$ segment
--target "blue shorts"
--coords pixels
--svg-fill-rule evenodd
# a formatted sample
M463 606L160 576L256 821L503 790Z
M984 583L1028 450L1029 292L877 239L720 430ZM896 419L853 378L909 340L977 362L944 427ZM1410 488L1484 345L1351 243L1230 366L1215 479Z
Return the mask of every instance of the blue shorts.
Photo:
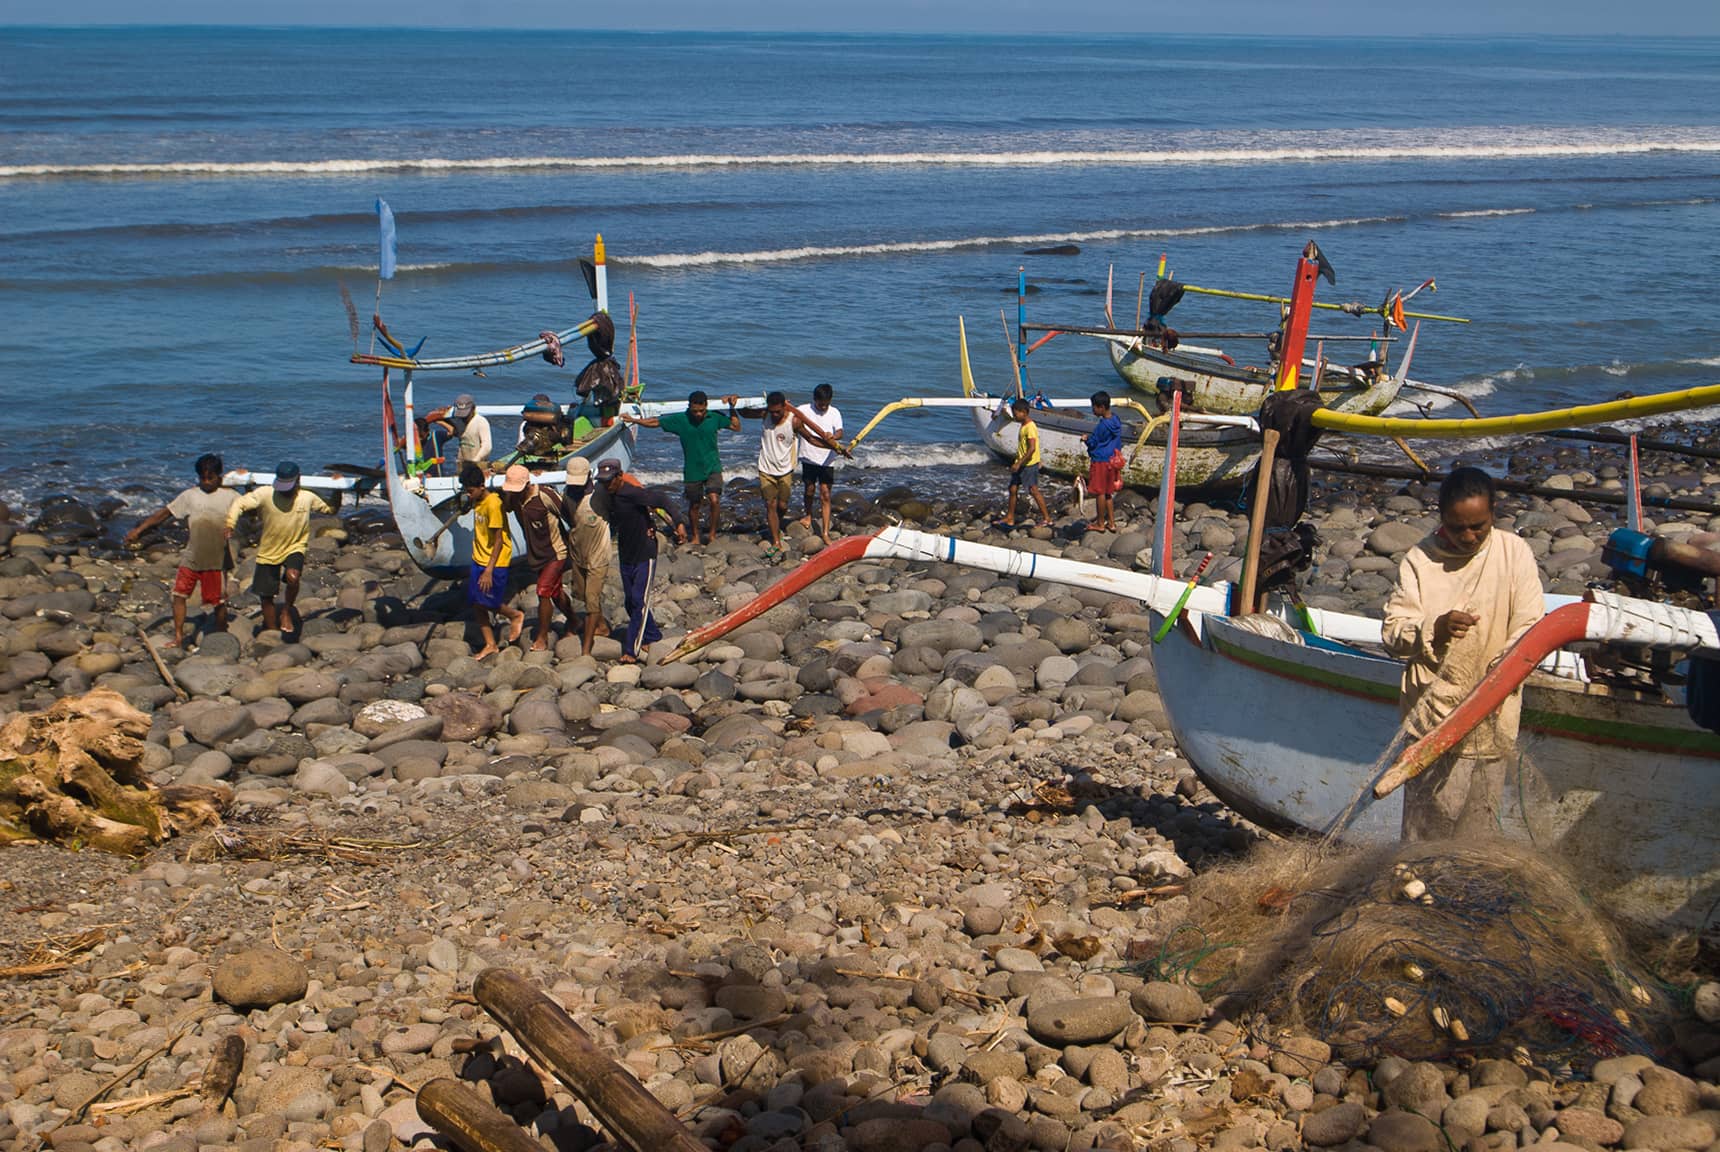
M1031 489L1038 487L1040 465L1035 464L1022 467L1019 471L1012 471L1009 483L1009 488L1024 487Z
M491 589L487 594L480 586L480 577L487 567L472 562L467 587L467 598L470 603L492 610L501 608L507 599L509 572L507 568L498 566L494 571Z

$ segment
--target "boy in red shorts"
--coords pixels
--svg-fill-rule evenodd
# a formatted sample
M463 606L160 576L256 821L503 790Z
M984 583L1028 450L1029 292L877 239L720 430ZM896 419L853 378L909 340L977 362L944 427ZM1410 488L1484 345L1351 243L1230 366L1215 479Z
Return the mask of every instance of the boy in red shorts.
M196 460L197 486L185 490L126 534L125 543L133 547L143 534L172 518L185 520L190 538L181 558L172 589L173 647L182 647L188 598L194 588L200 588L203 606L214 609L214 630L225 631L228 623L223 582L230 563L224 531L227 513L239 494L220 485L224 470L221 457L207 453Z
M503 505L518 519L526 541L528 565L535 575L538 600L538 622L532 645L532 651L546 650L549 645L553 610L558 607L571 625L575 615L572 604L563 586L563 575L568 563L568 549L559 494L531 483L531 474L525 466L517 464L506 469L503 486Z
M1123 425L1120 418L1112 412L1111 397L1102 389L1091 396L1091 407L1097 422L1092 431L1083 438L1090 457L1088 488L1096 498L1096 522L1091 527L1099 531L1115 531L1114 496L1121 489L1124 458L1122 448Z

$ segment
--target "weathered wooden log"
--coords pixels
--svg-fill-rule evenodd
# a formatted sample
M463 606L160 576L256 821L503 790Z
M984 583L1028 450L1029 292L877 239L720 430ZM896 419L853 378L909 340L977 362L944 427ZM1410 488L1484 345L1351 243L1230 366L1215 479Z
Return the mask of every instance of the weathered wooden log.
M549 1070L585 1105L617 1141L638 1152L707 1152L703 1143L697 1139L625 1069L602 1053L562 1008L515 971L493 966L477 975L473 991L478 1004L507 1029L533 1058Z
M417 1095L416 1105L420 1117L464 1152L543 1152L543 1147L525 1130L476 1092L453 1078L443 1077L426 1083Z
M229 1033L216 1041L201 1080L200 1095L207 1105L218 1110L233 1092L242 1067L245 1054L245 1042L238 1033Z
M149 719L111 689L96 688L83 695L61 699L44 712L18 714L0 728L0 843L35 837L135 856L170 836L217 823L232 794L226 787L178 786L168 791L154 788L142 764Z

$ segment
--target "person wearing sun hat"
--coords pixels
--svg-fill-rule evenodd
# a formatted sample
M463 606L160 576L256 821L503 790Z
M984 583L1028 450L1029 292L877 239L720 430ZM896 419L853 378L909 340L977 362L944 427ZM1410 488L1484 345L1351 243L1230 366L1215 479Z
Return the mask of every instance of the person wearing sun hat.
M553 610L559 607L570 625L574 619L573 608L563 587L563 574L568 564L568 547L562 519L561 500L557 494L532 482L530 470L524 465L514 464L506 470L502 487L504 507L518 519L527 544L527 564L534 574L538 599L538 619L532 645L533 652L548 649Z
M590 655L596 637L610 632L603 615L601 600L611 562L612 551L609 523L593 503L599 490L592 484L591 463L586 457L574 456L566 464L566 483L562 495L562 518L570 527L568 539L570 583L573 591L585 608L579 623L582 640L582 655Z
M261 528L252 587L261 599L264 628L296 635L302 623L295 607L310 537L310 516L314 512L333 516L340 505L341 493L336 489L328 500L301 487L301 470L294 461L281 461L277 466L272 487L253 489L233 502L226 515L225 536L230 538L241 516L250 511L258 512ZM277 593L282 595L285 620L276 602Z
M661 508L673 521L676 540L683 543L688 537L687 515L668 497L629 480L617 459L609 458L598 463L597 480L607 493L606 514L617 535L619 565L629 622L619 663L638 664L645 647L661 639L662 634L650 612L651 591L658 545L652 510Z

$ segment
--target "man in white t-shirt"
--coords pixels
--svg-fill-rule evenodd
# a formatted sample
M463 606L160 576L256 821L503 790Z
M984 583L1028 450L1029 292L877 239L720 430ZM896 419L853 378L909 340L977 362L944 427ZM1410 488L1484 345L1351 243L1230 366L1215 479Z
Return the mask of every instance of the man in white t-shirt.
M225 534L226 515L239 494L222 486L224 469L221 457L207 453L196 460L197 486L185 490L126 534L125 544L133 547L144 534L173 517L187 522L189 542L179 561L171 596L174 637L170 647L183 647L188 598L193 590L199 590L204 607L213 609L215 631L226 631L228 618L225 591L226 572L231 566Z
M758 465L761 493L765 506L771 543L764 554L773 561L781 555L782 544L781 527L789 514L797 449L802 444L812 445L830 454L841 449L840 443L806 420L799 409L790 407L784 392L772 391L767 395L765 409L741 409L738 414L744 418L760 418L763 422ZM732 408L737 398L726 398Z
M800 441L801 466L804 488L804 516L801 524L812 528L814 495L819 498L821 511L821 536L828 538L830 533L831 495L835 474L834 451L803 436ZM798 407L797 411L806 422L817 428L840 447L843 431L842 416L833 403L833 388L827 384L820 384L814 390L812 403ZM845 457L852 457L848 449L840 449Z

